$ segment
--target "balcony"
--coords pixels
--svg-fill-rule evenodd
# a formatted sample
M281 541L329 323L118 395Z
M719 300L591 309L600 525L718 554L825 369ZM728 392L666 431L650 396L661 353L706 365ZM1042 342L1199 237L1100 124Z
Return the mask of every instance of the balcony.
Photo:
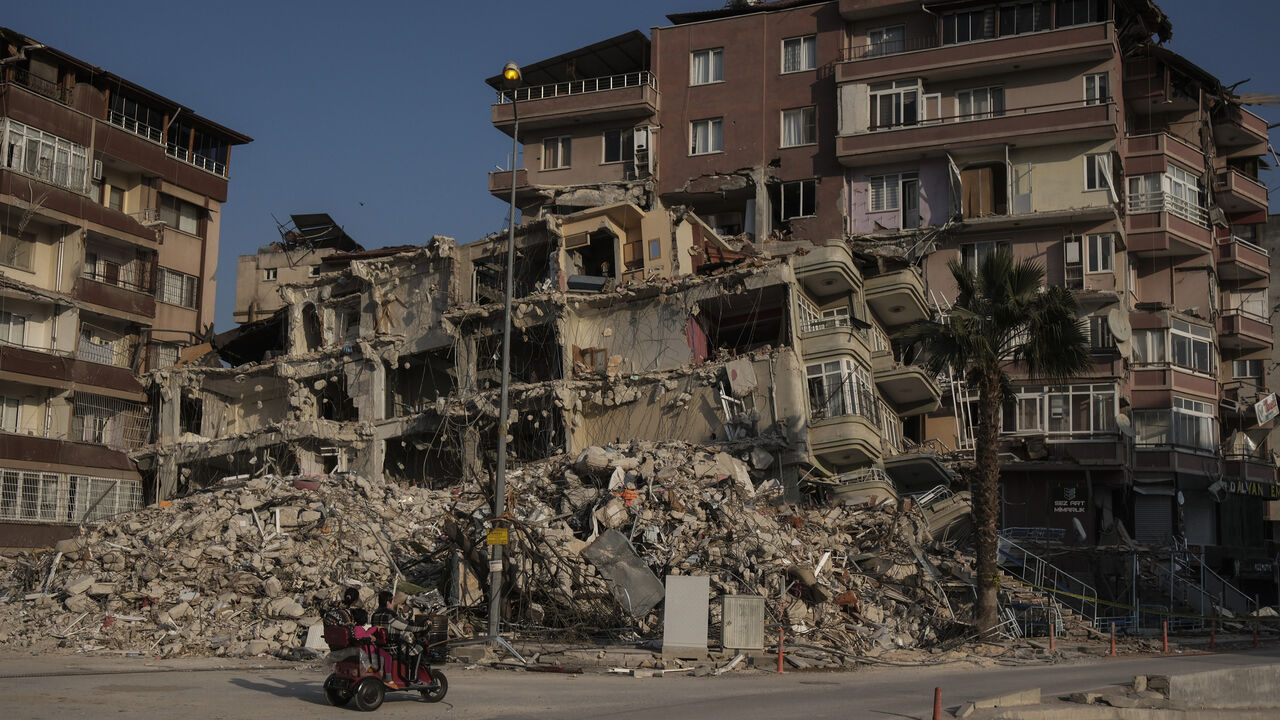
M15 68L10 68L7 77L3 68L0 68L0 82L11 82L38 94L54 100L60 103L69 105L71 101L71 90L56 83L31 74L27 69Z
M914 322L926 319L929 315L922 278L919 272L913 268L907 268L894 272L884 273L865 280L866 303L886 328L900 328Z
M795 257L793 261L797 276L809 294L816 298L820 298L851 293L862 284L861 275L855 266L849 250L844 243L814 248L804 255Z
M1225 349L1236 350L1255 350L1272 348L1272 325L1263 317L1248 311L1237 309L1224 309L1218 318L1217 325L1220 346Z
M934 377L923 368L916 365L907 365L897 362L891 353L876 353L873 357L873 374L877 388L896 414L901 417L909 417L933 411L940 407L941 391Z
M1267 121L1238 105L1228 105L1214 118L1213 127L1215 144L1222 155L1229 157L1264 154L1269 138Z
M1104 59L1116 52L1110 23L1099 23L972 42L940 45L937 35L920 35L882 43L867 43L846 49L836 67L836 84L871 81L884 78L921 77L929 81L950 80L981 75L985 76Z
M1266 213L1268 209L1268 194L1266 186L1235 169L1229 169L1216 174L1214 180L1215 197L1219 205L1229 214L1252 213Z
M1087 140L1101 140L1116 136L1118 112L1113 104L1084 105L1079 101L1018 108L1006 108L1001 115L977 119L971 115L944 117L837 136L837 157L842 164L853 166L886 163L927 156L941 156L947 152L1015 144L1022 147L1069 143Z
M1205 157L1200 149L1181 139L1167 133L1152 133L1150 134L1125 136L1121 144L1121 151L1124 161L1124 168L1127 175L1161 174L1166 173L1170 159L1191 170L1202 171L1205 166Z
M511 170L495 170L489 172L488 184L490 194L504 201L510 199L512 175ZM521 206L529 200L538 196L537 188L529 183L528 172L525 168L516 169L516 198L517 206Z
M104 278L96 278L90 275L80 277L72 296L78 300L122 313L130 320L149 320L154 318L156 301L153 296L136 289L114 283L104 282Z
M1231 481L1240 481L1248 483L1264 483L1273 486L1277 481L1277 469L1275 464L1266 458L1245 455L1227 454L1224 458L1224 479Z
M658 93L655 76L648 72L634 72L624 74L521 88L514 91L502 91L490 111L493 125L509 135L513 132L515 113L512 98L518 103L519 121L524 128L534 129L570 125L586 122L606 122L628 119L635 120L648 118L656 114Z
M881 456L881 433L878 427L869 419L860 415L850 414L831 417L814 416L810 421L808 431L808 441L811 453L822 462L836 468L877 461Z
M1266 249L1240 238L1230 237L1218 241L1216 260L1219 278L1224 280L1239 281L1250 281L1269 277L1269 253Z
M0 345L0 379L12 380L38 386L66 390L79 386L93 386L98 392L143 402L146 397L143 389L129 368L100 364L94 361L86 362L49 349Z
M1141 255L1156 256L1194 255L1211 251L1213 247L1206 209L1167 193L1156 192L1129 194L1126 222L1128 251Z

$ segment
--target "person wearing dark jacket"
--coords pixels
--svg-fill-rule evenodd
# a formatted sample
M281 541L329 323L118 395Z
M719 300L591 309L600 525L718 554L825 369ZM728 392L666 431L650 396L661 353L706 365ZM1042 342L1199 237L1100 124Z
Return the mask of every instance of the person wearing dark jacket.
M381 591L378 596L378 608L370 618L370 624L385 629L388 644L393 646L398 650L401 661L411 663L421 656L424 648L419 644L415 634L427 631L429 627L412 625L398 613L397 609L408 597L402 593L393 593L389 591Z

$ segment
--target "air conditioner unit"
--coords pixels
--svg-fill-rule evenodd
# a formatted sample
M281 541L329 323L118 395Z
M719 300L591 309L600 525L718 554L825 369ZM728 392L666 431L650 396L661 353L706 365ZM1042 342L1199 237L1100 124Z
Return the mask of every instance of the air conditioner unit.
M648 150L649 138L649 126L634 127L633 138L633 146L636 151Z
M103 178L103 164L101 160L94 160L92 170L92 179L96 181L101 181Z

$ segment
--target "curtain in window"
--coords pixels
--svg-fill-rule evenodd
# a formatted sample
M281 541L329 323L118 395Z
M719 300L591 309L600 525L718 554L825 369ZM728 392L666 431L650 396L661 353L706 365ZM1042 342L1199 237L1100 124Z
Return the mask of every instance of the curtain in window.
M812 133L810 129L813 123L813 108L801 108L783 111L782 146L787 147L802 145L813 142Z

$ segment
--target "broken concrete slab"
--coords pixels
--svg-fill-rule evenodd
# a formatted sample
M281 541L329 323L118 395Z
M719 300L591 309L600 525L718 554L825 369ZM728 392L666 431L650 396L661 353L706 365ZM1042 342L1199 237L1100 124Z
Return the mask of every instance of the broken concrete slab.
M610 529L602 534L582 550L582 555L590 561L607 581L610 591L621 606L634 617L646 614L663 599L665 588L655 575L638 557L627 538L617 531Z

